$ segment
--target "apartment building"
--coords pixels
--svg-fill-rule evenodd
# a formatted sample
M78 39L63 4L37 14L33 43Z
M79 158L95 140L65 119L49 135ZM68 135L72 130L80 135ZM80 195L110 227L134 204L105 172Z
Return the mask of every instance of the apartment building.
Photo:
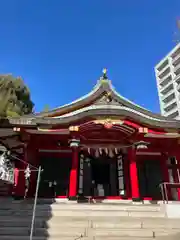
M160 61L155 67L155 72L156 76L159 99L160 104L161 114L165 116L177 119L180 119L180 43L178 43L167 56Z

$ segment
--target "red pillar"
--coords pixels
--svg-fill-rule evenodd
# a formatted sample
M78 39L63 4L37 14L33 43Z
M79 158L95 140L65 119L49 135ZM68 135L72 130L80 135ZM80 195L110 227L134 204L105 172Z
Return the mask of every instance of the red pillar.
M23 162L19 160L19 162L17 159L17 167L15 168L14 175L15 184L14 185L14 190L15 198L23 198L25 193L25 179L24 170L26 169L27 155L27 149L25 145L24 149L23 158L22 160L25 162Z
M73 139L71 142L70 146L72 147L72 167L70 173L69 191L69 199L72 200L76 200L77 196L77 191L78 175L79 159L78 144L77 140Z
M130 148L132 149L129 149L128 153L130 172L129 170L130 174L130 179L131 187L132 199L136 201L140 200L139 187L138 174L137 170L136 157L136 152L135 148Z

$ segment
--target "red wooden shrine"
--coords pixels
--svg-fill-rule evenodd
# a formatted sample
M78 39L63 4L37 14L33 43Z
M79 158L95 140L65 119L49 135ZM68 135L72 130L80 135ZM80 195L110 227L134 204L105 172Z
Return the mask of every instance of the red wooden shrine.
M80 196L92 196L95 198L118 199L130 199L137 200L141 199L158 200L162 199L159 185L164 182L179 183L180 179L179 175L180 159L180 121L167 118L149 111L135 104L118 94L112 86L110 81L107 77L105 70L102 76L92 91L85 96L71 103L47 112L43 112L18 118L13 118L9 119L3 123L0 129L1 143L12 151L25 162L15 161L15 183L14 190L16 196L23 197L25 189L25 183L24 174L21 170L26 169L28 162L37 167L41 165L44 170L41 175L41 179L39 189L39 197L50 198L63 198L76 199ZM30 187L28 191L28 197L33 197L35 192L37 174L33 171L30 178ZM175 189L168 189L169 199L180 200L180 191Z

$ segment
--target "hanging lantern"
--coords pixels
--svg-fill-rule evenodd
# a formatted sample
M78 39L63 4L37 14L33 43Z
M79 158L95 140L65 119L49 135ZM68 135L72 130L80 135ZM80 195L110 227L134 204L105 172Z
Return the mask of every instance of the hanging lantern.
M102 148L99 148L99 152L101 156L103 152L102 149Z
M135 143L134 142L134 146L137 148L135 149L148 149L148 146L150 143L144 141L140 141Z
M108 148L105 148L105 152L107 156L109 152Z
M95 157L98 158L99 156L99 149L96 149L95 152Z
M70 143L70 147L78 147L80 143L80 141L81 140L77 139L74 138L70 140L69 143Z
M118 153L118 149L116 148L114 149L116 156Z
M112 158L114 157L114 154L112 149L109 149L109 157Z

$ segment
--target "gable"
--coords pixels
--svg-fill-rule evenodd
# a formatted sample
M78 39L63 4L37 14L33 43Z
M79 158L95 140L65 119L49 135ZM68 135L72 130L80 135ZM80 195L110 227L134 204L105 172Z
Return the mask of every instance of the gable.
M114 116L123 118L123 117L127 118L150 125L154 125L156 127L167 127L180 128L179 121L162 116L158 114L155 114L136 104L130 101L119 94L113 87L105 72L103 72L103 76L101 77L96 85L91 92L73 102L47 112L38 113L34 115L29 117L34 124L46 124L59 125L68 124L72 122L78 121L84 118L96 118L99 116ZM26 120L29 118L26 116Z

